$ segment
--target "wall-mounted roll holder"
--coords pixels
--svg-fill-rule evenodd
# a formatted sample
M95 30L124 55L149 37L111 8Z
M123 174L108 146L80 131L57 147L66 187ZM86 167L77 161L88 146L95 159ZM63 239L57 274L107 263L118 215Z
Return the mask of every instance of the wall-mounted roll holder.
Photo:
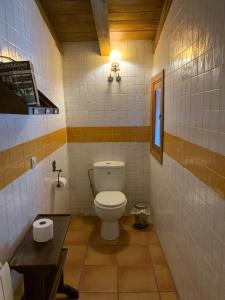
M59 178L60 180L60 175L62 171L62 169L57 169L56 165L56 161L54 160L52 163L52 171L54 172L58 172L57 177L57 185L55 186L60 187L60 182Z

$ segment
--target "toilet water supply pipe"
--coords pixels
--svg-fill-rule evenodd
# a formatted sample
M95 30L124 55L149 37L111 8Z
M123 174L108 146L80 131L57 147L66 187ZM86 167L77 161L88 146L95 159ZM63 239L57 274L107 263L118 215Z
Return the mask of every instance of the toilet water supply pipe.
M92 193L94 199L96 195L94 190L94 186L91 179L91 172L93 171L92 167L91 169L88 169L88 175L90 186Z

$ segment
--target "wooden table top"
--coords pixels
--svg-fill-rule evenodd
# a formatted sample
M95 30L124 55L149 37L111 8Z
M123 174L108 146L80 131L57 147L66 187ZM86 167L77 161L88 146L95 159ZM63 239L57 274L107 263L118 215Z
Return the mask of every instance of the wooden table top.
M38 243L33 240L33 229L31 225L20 243L11 259L10 263L10 267L20 272L30 271L31 269L56 267L58 263L60 255L69 225L70 221L70 214L58 215L53 214L49 215L45 215L39 215L34 219L47 218L53 220L53 233L54 231L53 239L45 243Z

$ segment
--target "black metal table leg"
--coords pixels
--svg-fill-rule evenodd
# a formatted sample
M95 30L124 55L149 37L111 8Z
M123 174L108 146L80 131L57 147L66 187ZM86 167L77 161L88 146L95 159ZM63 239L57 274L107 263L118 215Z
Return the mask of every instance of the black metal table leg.
M64 283L64 277L63 272L60 279L60 281L57 292L58 293L67 295L68 297L74 299L78 299L79 297L79 292L74 288Z

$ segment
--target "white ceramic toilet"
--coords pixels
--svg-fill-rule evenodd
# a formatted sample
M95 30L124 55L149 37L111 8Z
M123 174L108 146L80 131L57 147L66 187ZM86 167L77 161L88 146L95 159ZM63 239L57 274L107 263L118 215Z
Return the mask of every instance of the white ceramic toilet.
M97 215L102 221L101 230L101 234L104 239L108 240L112 240L116 239L119 235L119 220L125 212L127 201L126 196L122 192L124 188L125 184L125 163L117 161L102 161L94 163L94 182L95 188L98 193L95 198L94 203L95 211Z

